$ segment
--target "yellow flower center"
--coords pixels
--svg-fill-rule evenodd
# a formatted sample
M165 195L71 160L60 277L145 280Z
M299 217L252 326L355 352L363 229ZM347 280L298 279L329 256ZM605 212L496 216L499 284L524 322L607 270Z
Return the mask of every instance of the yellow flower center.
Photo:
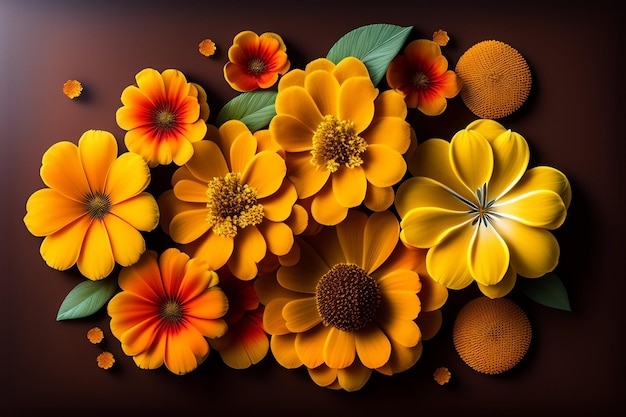
M208 211L206 220L212 228L214 232L221 236L236 237L238 228L244 228L251 225L256 225L261 223L264 217L264 213L263 206L257 202L257 193L255 189L249 185L241 183L241 173L229 173L222 177L216 177L208 184L208 188L206 192L208 199L207 205Z
M252 58L248 63L248 72L253 75L257 76L264 73L267 67L266 63L262 60L258 58Z
M427 88L430 84L430 78L426 75L425 74L420 72L416 72L413 77L412 82L414 86L420 89L422 89Z
M161 305L160 314L163 319L167 322L174 324L178 323L183 320L184 314L183 307L178 301L174 300L167 300Z
M176 115L168 109L161 109L156 112L155 117L155 121L158 127L167 129L171 127L175 124L176 120Z
M109 213L111 208L111 204L109 196L98 192L94 194L90 193L86 196L84 204L85 204L88 215L93 219L101 220L105 218Z
M313 147L311 151L312 158L309 160L317 169L324 168L335 173L342 163L349 168L355 168L363 163L361 156L366 149L368 144L364 139L357 135L354 122L345 120L340 120L336 117L328 114L318 126L313 136Z
M358 330L366 326L373 321L381 300L381 295L376 281L367 274L365 270L354 264L337 264L322 276L316 287L316 299L318 312L325 326L333 326L341 330L350 332Z

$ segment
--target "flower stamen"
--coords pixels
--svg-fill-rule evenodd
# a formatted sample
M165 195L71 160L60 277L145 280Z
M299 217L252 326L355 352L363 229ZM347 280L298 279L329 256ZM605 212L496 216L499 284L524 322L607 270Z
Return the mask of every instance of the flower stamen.
M424 89L428 88L431 82L429 77L425 74L421 72L417 72L413 75L412 82L413 86L419 89Z
M354 122L345 120L340 120L336 117L332 115L327 115L317 128L313 136L313 147L311 151L312 157L310 161L317 169L324 168L335 173L342 163L349 168L354 168L364 163L361 156L368 146L367 142L361 137L356 134L356 130Z
M159 128L166 129L170 128L175 124L176 120L176 114L167 109L161 109L156 112L154 119L156 124Z
M264 61L259 58L252 58L248 63L248 68L247 66L248 72L252 75L257 76L262 74L266 71L267 65Z
M94 193L90 193L85 197L85 201L84 203L86 207L87 213L92 219L103 220L107 216L111 209L112 205L109 196L99 192Z
M160 308L160 316L168 323L175 324L179 323L183 320L184 316L184 312L183 307L179 301L173 299L169 299L162 304Z

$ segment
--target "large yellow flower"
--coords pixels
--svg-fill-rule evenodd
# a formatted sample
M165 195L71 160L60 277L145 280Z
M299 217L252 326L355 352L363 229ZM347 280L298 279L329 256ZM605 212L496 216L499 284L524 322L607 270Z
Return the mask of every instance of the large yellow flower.
M406 164L403 156L410 144L410 126L406 121L407 109L402 94L389 90L380 93L373 85L366 67L361 61L353 57L347 57L336 65L327 59L321 58L310 62L304 70L293 70L284 75L279 84L275 107L277 115L270 122L269 129L272 136L286 151L287 175L295 186L300 199L311 199L311 214L316 221L325 225L335 225L345 218L349 208L356 207L363 203L373 211L387 210L393 202L394 194L392 186L401 180L406 172Z
M206 132L206 120L208 116L208 106L206 102L206 93L197 83L189 83L181 70L167 69L161 73L151 68L145 68L136 75L137 86L132 85L125 88L121 96L122 106L116 111L116 121L121 128L127 131L124 138L125 145L131 152L136 153L145 158L150 167L169 164L173 161L176 165L182 165L190 159L193 153L192 143L203 139Z
M127 152L118 157L118 146L115 137L108 131L90 130L83 134L76 145L67 141L58 142L50 147L43 155L40 175L47 187L34 192L27 201L24 222L29 231L36 236L45 236L39 252L50 267L63 271L76 264L83 275L92 280L99 280L110 274L116 262L125 267L135 263L146 248L141 231L152 231L159 223L159 209L153 196L145 191L150 182L151 176L147 164L140 156Z
M345 220L336 226L323 228L318 234L298 237L301 256L298 263L280 266L275 273L260 275L255 284L259 298L265 306L263 321L266 330L271 336L270 347L274 356L281 365L287 368L305 366L314 382L323 387L353 391L361 389L369 379L373 370L388 375L404 371L415 364L422 352L422 341L434 336L441 326L441 315L439 309L447 299L447 289L433 281L425 272L424 264L425 250L408 247L399 241L400 226L395 215L389 211L377 212L368 217L365 213L351 210Z
M438 282L451 289L461 289L476 281L481 291L491 298L503 297L514 287L517 274L530 278L540 277L557 266L560 251L557 240L550 231L559 227L564 222L571 199L571 190L569 182L563 173L551 167L539 166L527 170L529 159L529 148L525 138L493 120L478 119L454 135L450 142L439 139L430 139L421 144L414 160L409 163L409 169L414 176L403 183L397 191L396 207L401 218L402 238L406 243L422 248L430 248L426 259L428 272Z
M227 264L231 272L240 279L252 279L257 275L258 263L269 253L280 256L290 253L294 242L294 233L299 234L307 225L307 216L303 208L295 204L297 199L295 188L285 177L286 167L279 147L271 141L267 130L258 131L253 135L244 123L237 120L229 120L218 129L210 124L207 134L207 139L193 144L194 150L193 157L172 175L172 188L161 195L158 201L163 214L161 224L164 230L192 256L207 259L211 269L216 270Z
M156 369L164 364L171 372L181 375L193 370L209 356L210 348L207 339L223 336L227 329L227 325L223 318L228 309L228 301L223 291L218 287L219 277L215 272L208 269L205 260L191 258L176 248L169 248L158 257L156 251L148 250L136 264L120 271L118 283L122 290L109 301L107 309L111 318L110 327L113 334L121 343L124 353L132 357L141 369Z

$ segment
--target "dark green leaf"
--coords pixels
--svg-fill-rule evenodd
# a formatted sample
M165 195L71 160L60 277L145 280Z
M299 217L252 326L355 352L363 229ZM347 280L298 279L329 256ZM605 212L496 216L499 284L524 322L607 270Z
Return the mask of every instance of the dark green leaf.
M396 25L386 24L373 24L360 27L349 32L341 38L332 46L327 55L328 59L336 64L346 57L351 56L358 58L365 64L370 74L373 84L377 85L385 75L388 66L391 61L398 53L404 44L413 27L401 27Z
M219 112L216 119L216 123L218 127L225 122L232 119L239 120L246 124L251 132L267 127L269 123L276 113L274 106L277 92L273 90L257 90L255 91L242 93L230 100Z
M68 294L60 306L57 316L57 321L80 318L86 317L96 312L107 303L117 290L117 280L110 278L97 281L84 281L75 286Z
M566 288L560 278L554 273L549 273L541 277L532 279L522 279L518 281L520 288L524 294L533 300L543 305L553 308L569 311L571 311L569 300Z

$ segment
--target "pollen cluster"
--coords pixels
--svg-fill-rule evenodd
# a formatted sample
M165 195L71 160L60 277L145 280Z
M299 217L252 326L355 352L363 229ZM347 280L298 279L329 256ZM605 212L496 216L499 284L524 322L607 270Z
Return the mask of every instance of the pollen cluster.
M359 166L363 163L361 155L367 148L367 141L356 134L355 124L351 121L341 120L332 115L327 115L317 128L314 134L312 142L313 146L311 153L312 157L310 161L317 169L324 168L334 173L343 164L350 169Z
M101 193L94 193L96 194L89 193L85 198L84 203L86 207L87 213L90 217L90 218L100 220L104 219L109 212L111 208L111 204L109 196Z

